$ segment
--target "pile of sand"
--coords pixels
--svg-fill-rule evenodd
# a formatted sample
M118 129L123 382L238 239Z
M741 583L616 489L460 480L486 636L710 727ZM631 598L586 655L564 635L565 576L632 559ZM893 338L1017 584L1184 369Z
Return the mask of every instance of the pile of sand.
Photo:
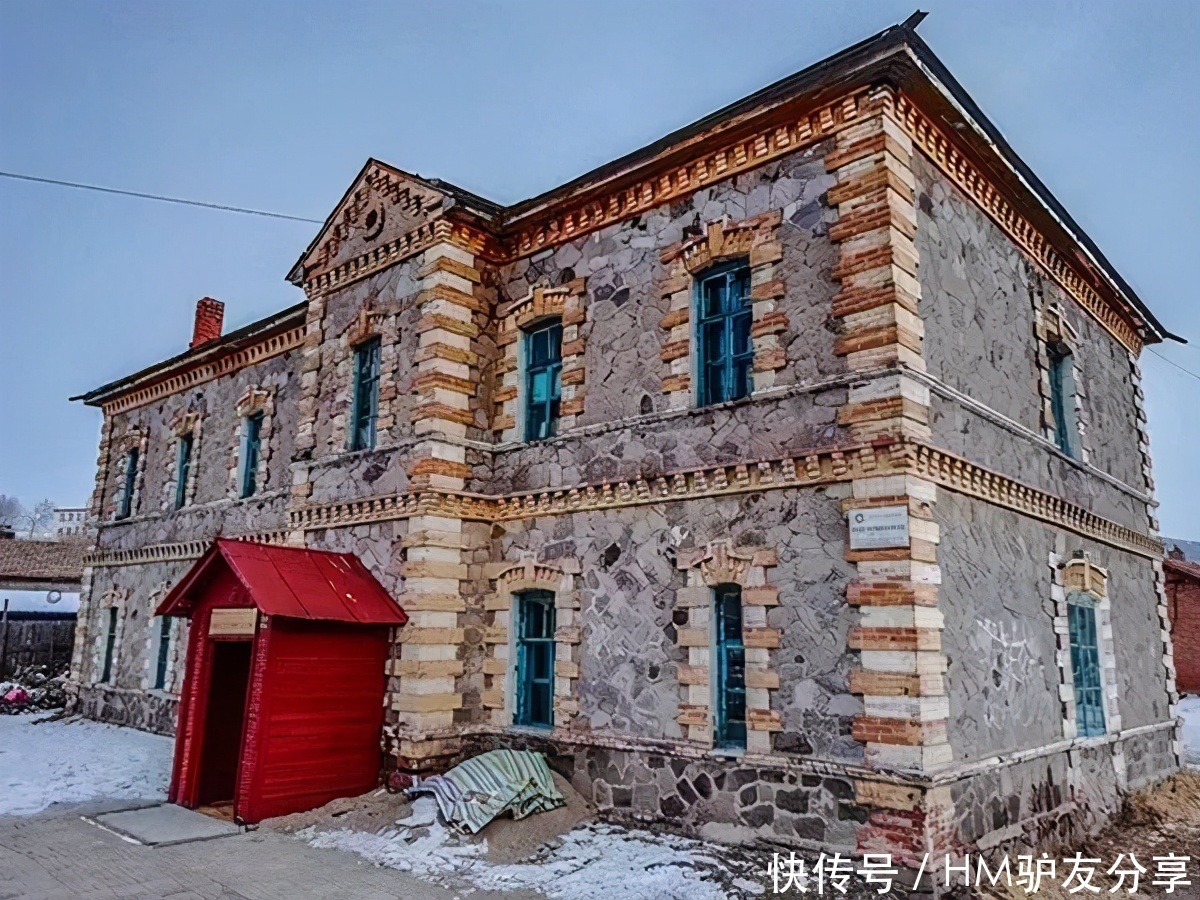
M340 829L376 833L409 816L411 809L411 800L404 793L392 794L381 788L373 792L356 797L336 799L321 807L312 810L264 820L261 826L291 834L312 826L321 831Z
M552 772L555 785L566 800L566 805L557 809L528 816L518 821L507 815L493 820L478 835L462 836L458 839L464 844L487 842L486 858L489 862L504 864L519 862L531 856L542 846L563 836L594 816L594 810L566 779ZM412 814L412 802L404 793L394 794L380 789L357 797L338 799L314 810L264 820L261 825L276 831L295 833L311 827L320 832L343 830L379 834Z

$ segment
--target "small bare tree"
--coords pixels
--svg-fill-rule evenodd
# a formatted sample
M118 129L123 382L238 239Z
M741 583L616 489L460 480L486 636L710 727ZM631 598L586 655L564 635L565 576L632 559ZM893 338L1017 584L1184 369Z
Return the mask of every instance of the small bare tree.
M55 518L54 514L55 508L54 502L47 498L37 503L29 514L29 536L33 538L41 535L53 534Z
M15 530L22 525L25 511L19 500L14 496L0 494L0 527L7 527Z

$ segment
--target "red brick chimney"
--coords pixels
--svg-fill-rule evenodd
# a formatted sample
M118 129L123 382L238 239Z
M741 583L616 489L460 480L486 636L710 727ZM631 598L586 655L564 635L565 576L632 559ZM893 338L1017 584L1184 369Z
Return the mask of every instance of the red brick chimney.
M206 297L199 300L196 306L193 337L189 346L193 348L197 346L220 338L222 333L224 304L212 298Z

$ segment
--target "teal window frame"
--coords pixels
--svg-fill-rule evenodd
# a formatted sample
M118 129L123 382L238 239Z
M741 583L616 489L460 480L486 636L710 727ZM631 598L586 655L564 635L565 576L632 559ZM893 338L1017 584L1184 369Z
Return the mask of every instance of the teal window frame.
M745 647L743 635L743 614L741 586L734 584L722 584L713 589L714 646L716 678L714 700L714 746L720 749L745 749L747 740L746 721Z
M133 505L137 476L137 471L140 459L140 450L135 447L129 450L126 457L123 488L116 516L117 520L128 518L133 514Z
M526 441L544 440L556 435L561 402L562 341L563 327L560 319L545 321L523 332L524 388L524 433Z
M1059 450L1074 458L1078 458L1078 431L1073 399L1075 393L1073 356L1069 349L1060 342L1050 343L1047 349L1049 368L1050 396L1052 414L1054 418L1054 441Z
M349 447L351 451L374 449L376 442L376 430L378 415L379 387L381 363L381 338L374 337L358 345L354 353L354 386Z
M258 488L258 471L261 454L261 435L264 418L264 413L260 411L245 417L243 422L242 463L239 496L243 500L254 495Z
M117 607L109 607L102 672L100 681L108 684L111 680L114 657L118 614Z
M1076 594L1068 597L1068 618L1070 651L1073 673L1077 734L1081 737L1097 737L1106 734L1106 728L1103 693L1103 671L1100 655L1095 601L1087 594Z
M187 485L192 463L192 455L194 447L194 435L191 431L179 437L177 456L177 480L175 490L174 507L177 511L187 503Z
M538 728L554 728L555 643L556 613L554 592L542 590L531 590L515 595L516 653L514 725Z
M166 683L166 675L169 658L171 639L171 618L167 616L160 617L155 679L153 686L155 690L164 690Z
M750 268L748 260L742 259L715 267L696 279L695 289L696 325L694 344L696 351L697 402L699 406L708 406L749 397L752 390L753 344L751 333L753 316L750 298Z

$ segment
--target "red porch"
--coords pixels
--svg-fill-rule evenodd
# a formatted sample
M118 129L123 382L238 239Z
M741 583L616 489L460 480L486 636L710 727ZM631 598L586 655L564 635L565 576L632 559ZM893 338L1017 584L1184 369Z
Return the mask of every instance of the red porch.
M191 624L169 799L186 807L231 805L235 820L248 823L321 805L332 799L362 793L376 785L381 765L381 732L390 629L408 621L405 614L356 556L219 539L162 601L156 614L189 617Z

